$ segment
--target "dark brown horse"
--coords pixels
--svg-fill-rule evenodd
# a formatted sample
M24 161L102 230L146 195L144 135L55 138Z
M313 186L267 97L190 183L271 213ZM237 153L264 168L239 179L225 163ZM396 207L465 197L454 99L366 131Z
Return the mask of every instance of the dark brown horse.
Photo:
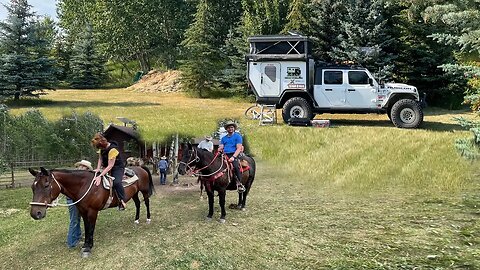
M226 190L236 190L236 181L230 178L234 177L230 173L228 162L222 154L214 154L206 150L193 147L190 143L183 146L182 158L177 171L182 175L192 171L199 175L208 197L209 211L207 216L207 220L211 220L213 215L214 207L214 191L217 191L219 196L219 203L221 210L220 222L224 224L226 215L225 204ZM239 193L237 208L245 211L246 204L246 200L255 177L256 166L255 161L251 157L244 155L242 159L246 160L249 164L249 168L242 172L242 183L245 187L244 193Z
M32 218L37 220L45 217L47 208L56 205L52 203L61 193L72 199L77 207L84 221L85 235L85 240L82 249L82 256L87 257L91 254L91 250L93 246L93 238L98 212L104 208L110 195L109 190L104 189L102 185L96 186L93 181L95 173L91 171L81 170L47 170L41 167L39 172L29 168L30 173L35 177L32 187L33 193L33 199L31 205L31 213ZM127 202L131 198L135 202L136 210L135 223L138 223L140 208L140 201L138 193L142 193L147 211L147 224L150 220L149 197L154 193L154 188L151 174L147 167L129 167L134 170L139 179L133 184L125 188L125 193ZM119 202L115 194L109 207L117 207Z

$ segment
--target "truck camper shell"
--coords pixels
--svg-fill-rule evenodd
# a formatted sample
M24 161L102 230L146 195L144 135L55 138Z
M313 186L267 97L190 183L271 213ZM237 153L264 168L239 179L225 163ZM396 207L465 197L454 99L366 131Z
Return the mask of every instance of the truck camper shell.
M270 35L266 36L253 36L247 39L250 44L250 50L246 57L247 61L258 61L287 60L306 60L311 57L312 45L308 37L300 35Z

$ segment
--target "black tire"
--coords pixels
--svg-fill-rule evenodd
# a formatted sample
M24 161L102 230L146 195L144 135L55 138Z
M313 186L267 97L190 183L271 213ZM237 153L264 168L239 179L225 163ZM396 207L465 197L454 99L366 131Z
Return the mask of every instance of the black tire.
M396 102L392 107L391 112L391 120L394 125L399 128L417 128L422 124L424 115L423 116L423 111L420 105L417 101L410 99L401 99Z
M282 116L284 122L288 123L288 121L292 118L304 118L313 119L313 114L311 105L303 98L299 97L293 97L285 102L284 107L283 105Z

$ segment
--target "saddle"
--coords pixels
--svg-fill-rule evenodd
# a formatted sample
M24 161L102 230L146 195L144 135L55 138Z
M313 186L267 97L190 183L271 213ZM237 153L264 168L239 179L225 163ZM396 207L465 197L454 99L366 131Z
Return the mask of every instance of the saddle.
M234 174L234 168L232 163L228 162L228 158L226 155L222 157L227 165L227 168L209 177L206 177L202 179L210 183L214 183L216 179L220 178L221 177L227 173L230 180L234 179L235 175ZM240 159L240 171L243 175L243 172L248 171L250 168L248 161L239 157Z
M122 185L123 187L127 187L131 185L137 181L138 179L138 177L132 169L126 168L125 167L125 172L122 181ZM108 175L104 175L102 180L103 186L105 189L109 190L112 185L114 179L115 178L111 176L107 174Z
M241 156L237 157L241 160L239 160L240 166L240 173L242 174L250 169L250 166L247 160L243 159ZM227 162L227 165L230 179L234 179L235 176L234 171L233 163ZM225 157L228 161L228 157L226 155ZM240 180L241 182L241 179Z

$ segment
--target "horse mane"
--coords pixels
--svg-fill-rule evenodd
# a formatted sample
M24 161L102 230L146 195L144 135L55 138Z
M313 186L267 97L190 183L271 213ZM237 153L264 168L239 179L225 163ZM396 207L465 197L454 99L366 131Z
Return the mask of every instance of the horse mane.
M56 172L72 174L85 174L85 172L89 172L89 173L93 174L94 172L90 170L86 170L72 169L52 169L51 172Z
M203 157L209 158L211 161L215 156L215 154L209 151L202 148L197 148L197 153L202 153ZM221 154L217 155L217 158L222 155L219 155Z

